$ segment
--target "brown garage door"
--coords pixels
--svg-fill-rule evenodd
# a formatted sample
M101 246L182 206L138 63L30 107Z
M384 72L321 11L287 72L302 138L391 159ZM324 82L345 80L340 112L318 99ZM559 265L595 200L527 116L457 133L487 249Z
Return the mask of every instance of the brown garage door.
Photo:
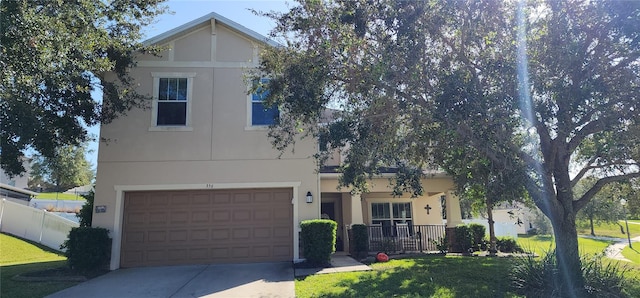
M133 192L125 192L121 260L121 267L159 266L166 265L247 262L288 261L292 260L293 235L292 228L292 189L235 189L229 190L155 191Z

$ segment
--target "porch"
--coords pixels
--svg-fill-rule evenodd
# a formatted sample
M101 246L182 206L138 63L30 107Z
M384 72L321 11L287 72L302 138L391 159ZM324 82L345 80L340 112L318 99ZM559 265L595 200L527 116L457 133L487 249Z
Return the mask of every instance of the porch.
M438 250L436 243L445 238L445 225L421 225L397 224L394 226L370 225L367 226L368 235L369 253L385 252L394 254L398 253L417 252L437 252ZM351 230L349 230L349 236L351 236Z

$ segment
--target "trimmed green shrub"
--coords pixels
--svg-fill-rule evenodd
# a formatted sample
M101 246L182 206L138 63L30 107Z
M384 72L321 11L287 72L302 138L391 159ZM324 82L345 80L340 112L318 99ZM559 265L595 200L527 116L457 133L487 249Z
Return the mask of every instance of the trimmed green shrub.
M351 255L357 259L363 258L367 255L369 248L369 243L368 230L366 225L362 224L353 224L351 228L353 240L351 244L350 250Z
M94 202L94 197L95 193L92 189L88 194L84 195L82 195L86 200L86 202L82 207L77 215L79 219L79 223L80 227L91 227Z
M470 227L466 225L459 225L455 227L455 241L453 251L456 252L468 253L472 251L473 243L474 236L472 231Z
M496 247L498 251L506 253L511 253L515 252L520 253L524 251L517 243L517 242L514 238L510 237L496 237Z
M306 220L301 222L301 236L304 242L304 255L308 263L324 266L329 264L330 260L330 255L334 252L336 240L337 223L331 220L317 219L312 220Z
M486 250L487 246L487 242L485 240L486 229L484 225L473 223L472 223L468 225L472 233L473 237L473 245L472 247L474 251L477 251Z
M556 255L554 251L548 251L539 261L532 255L522 258L518 258L514 267L510 275L514 292L520 295L528 297L562 297L561 290L561 286L558 282L558 273ZM586 297L632 297L631 293L627 292L628 285L632 280L624 277L628 269L618 267L616 263L606 262L606 266L602 261L602 255L597 256L581 257L582 273L585 280L585 292L589 295Z
M72 228L68 235L68 239L61 245L61 249L66 249L65 253L69 267L81 271L91 271L100 269L107 265L110 257L111 239L108 235L108 230L103 228L81 227L76 228Z

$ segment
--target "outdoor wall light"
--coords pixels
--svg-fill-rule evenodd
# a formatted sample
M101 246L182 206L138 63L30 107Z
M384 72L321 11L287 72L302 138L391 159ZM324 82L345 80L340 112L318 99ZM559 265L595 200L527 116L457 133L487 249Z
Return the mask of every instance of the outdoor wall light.
M313 201L313 197L310 191L308 191L306 195L306 202L308 203L312 203Z

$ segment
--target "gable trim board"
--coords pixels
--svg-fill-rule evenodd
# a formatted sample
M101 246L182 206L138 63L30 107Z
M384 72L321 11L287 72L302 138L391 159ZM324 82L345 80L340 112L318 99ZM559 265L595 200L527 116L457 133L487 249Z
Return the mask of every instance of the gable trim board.
M201 27L209 26L215 22L222 23L234 31L235 31L251 38L257 41L263 42L271 46L280 46L276 42L248 28L221 15L214 12L213 12L161 34L151 38L142 43L146 45L159 44L175 36L180 35L186 36L186 32L198 30ZM212 30L216 29L212 25Z
M299 261L299 226L296 224L299 222L298 207L298 193L301 182L269 182L265 183L261 182L251 183L222 183L200 184L186 184L144 185L119 185L113 186L116 192L115 215L114 226L112 235L112 253L110 265L110 270L114 270L121 267L121 252L123 236L124 204L125 192L142 191L162 191L197 190L252 189L265 189L288 188L292 189L293 193L291 202L293 211L291 224L293 235L291 244L293 253L293 261Z

